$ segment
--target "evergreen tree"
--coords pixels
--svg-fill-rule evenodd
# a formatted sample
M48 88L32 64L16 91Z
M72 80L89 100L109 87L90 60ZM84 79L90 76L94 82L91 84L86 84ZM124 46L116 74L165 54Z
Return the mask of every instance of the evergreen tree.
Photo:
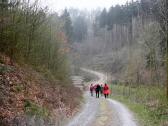
M80 16L76 17L76 19L74 20L73 27L73 40L80 42L81 40L82 42L83 38L84 40L87 34L87 24L84 18L85 17Z
M105 27L107 24L107 12L105 8L104 8L102 12L102 14L101 12L99 19L100 17L99 22L100 27Z
M64 22L64 27L63 25L64 33L65 31L67 38L68 36L67 40L68 38L68 42L72 42L73 30L71 18L69 12L68 13L67 9L65 9L64 12L61 17L63 22Z

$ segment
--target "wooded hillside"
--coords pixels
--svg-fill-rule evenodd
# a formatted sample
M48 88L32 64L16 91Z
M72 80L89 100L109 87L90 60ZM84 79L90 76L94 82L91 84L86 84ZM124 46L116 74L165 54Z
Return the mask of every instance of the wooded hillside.
M68 12L65 10L63 14L59 16L57 13L49 13L47 8L41 8L39 1L31 2L28 0L0 0L0 125L7 126L15 126L31 125L38 126L36 125L44 126L52 124L53 125L63 125L66 121L67 117L72 116L79 104L81 95L81 91L74 87L70 78L70 66L67 53L68 54L70 50L71 36L71 20ZM69 100L74 96L73 101ZM79 90L78 93L74 90Z

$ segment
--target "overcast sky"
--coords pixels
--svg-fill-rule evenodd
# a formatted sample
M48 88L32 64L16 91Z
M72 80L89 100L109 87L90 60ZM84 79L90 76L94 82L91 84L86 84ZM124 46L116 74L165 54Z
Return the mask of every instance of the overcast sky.
M121 4L119 5L124 4L128 1L130 0L40 0L43 6L48 6L49 9L53 11L59 11L64 9L65 8L72 8L70 7L81 9L86 9L91 10L95 9L99 7L102 8L106 7L107 8L111 7L112 5Z

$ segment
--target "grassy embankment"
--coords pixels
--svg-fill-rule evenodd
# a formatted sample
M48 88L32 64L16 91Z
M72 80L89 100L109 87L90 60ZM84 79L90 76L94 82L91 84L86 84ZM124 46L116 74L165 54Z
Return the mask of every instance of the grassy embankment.
M139 121L140 126L168 126L168 103L166 99L166 96L164 92L165 90L164 88L144 86L134 87L130 88L122 85L112 85L113 93L112 98L117 100L127 105L128 108L135 113L135 115Z

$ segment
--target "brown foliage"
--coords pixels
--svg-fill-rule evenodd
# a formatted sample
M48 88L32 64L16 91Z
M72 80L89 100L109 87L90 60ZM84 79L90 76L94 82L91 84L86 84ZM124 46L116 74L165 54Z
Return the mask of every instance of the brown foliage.
M54 80L50 81L48 80L41 74L28 67L26 67L22 68L17 65L13 66L12 67L8 65L0 64L1 69L3 67L11 68L12 70L0 72L0 125L13 125L17 119L17 123L24 123L25 120L26 122L25 115L25 101L28 100L38 105L39 106L46 108L50 113L51 119L53 115L54 116L59 116L60 113L68 117L72 115L79 104L79 97L81 92L75 90L79 90L78 89L70 85L64 86L61 85L61 82Z

